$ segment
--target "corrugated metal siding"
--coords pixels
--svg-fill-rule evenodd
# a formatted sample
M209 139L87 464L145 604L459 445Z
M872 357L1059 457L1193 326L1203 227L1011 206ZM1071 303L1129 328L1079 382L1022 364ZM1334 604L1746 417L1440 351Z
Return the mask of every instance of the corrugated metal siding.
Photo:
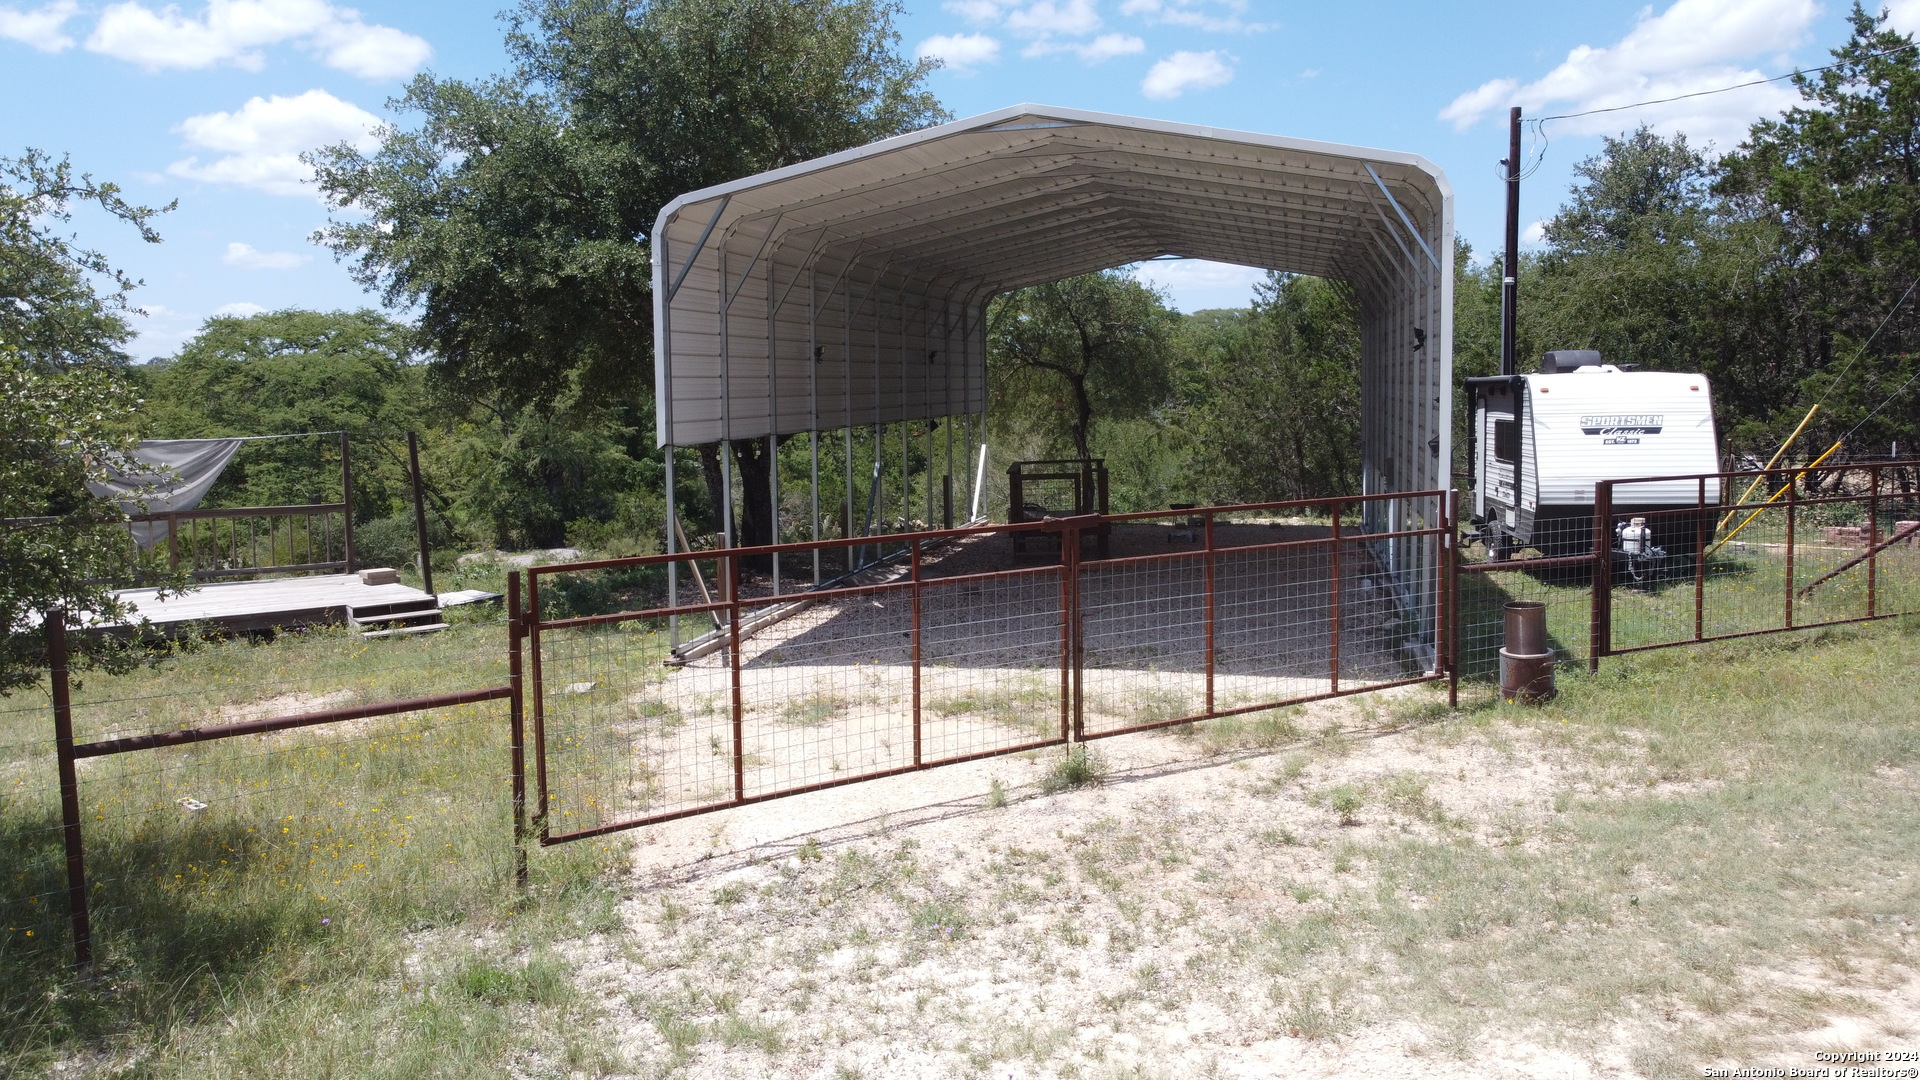
M1205 258L1352 282L1361 309L1364 474L1369 492L1445 487L1450 436L1452 217L1451 191L1439 169L1412 155L1023 105L687 195L664 210L655 234L662 286L687 275L660 307L657 383L663 392L659 440L680 445L980 412L986 401L984 307L999 292L1164 255ZM1434 506L1411 511L1423 524L1438 515Z

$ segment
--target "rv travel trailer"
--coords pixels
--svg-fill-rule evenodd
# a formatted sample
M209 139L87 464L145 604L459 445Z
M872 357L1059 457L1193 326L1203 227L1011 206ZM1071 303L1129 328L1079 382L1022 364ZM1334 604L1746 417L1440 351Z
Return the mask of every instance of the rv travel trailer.
M1588 554L1593 551L1595 490L1597 481L1712 473L1720 468L1709 381L1702 374L1628 371L1604 363L1596 350L1564 350L1546 353L1539 373L1466 379L1471 401L1473 521L1496 561L1529 546L1548 557ZM1615 547L1633 553L1651 543L1666 557L1690 557L1698 551L1703 514L1674 511L1701 505L1715 507L1721 497L1716 479L1682 480L1617 487L1613 507L1616 523L1644 514L1646 522L1616 528Z

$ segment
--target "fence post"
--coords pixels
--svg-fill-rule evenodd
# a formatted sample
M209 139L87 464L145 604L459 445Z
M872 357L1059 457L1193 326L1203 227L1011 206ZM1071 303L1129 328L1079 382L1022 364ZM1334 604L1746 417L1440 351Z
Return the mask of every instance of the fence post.
M922 614L922 548L920 539L910 541L911 579L910 593L911 613L911 708L913 732L913 765L917 768L923 764L923 711L922 707L923 679L922 667L923 647Z
M1215 684L1216 666L1216 554L1214 529L1215 515L1210 509L1203 518L1205 552L1204 557L1205 689L1205 711L1210 715L1216 710Z
M1330 692L1337 694L1339 689L1341 612L1340 608L1342 567L1340 555L1341 541L1341 516L1343 508L1339 499L1331 504L1331 550L1329 655Z
M1074 593L1074 574L1070 571L1065 545L1066 530L1061 533L1061 557L1059 565L1060 597L1060 698L1059 733L1061 740L1071 740L1073 736L1072 716L1075 679L1075 666L1073 653ZM1016 551L1023 549L1018 545L1024 534L1018 531L1012 531ZM1015 470L1010 470L1010 482L1016 476Z
M424 590L430 595L435 593L430 560L430 552L424 508L423 486L418 449L417 433L410 430L407 434L411 484L417 544Z
M1695 521L1695 641L1704 641L1704 584L1706 553L1706 534L1705 527L1708 514L1705 502L1705 477L1698 479L1698 488ZM1727 482L1724 478L1717 480L1717 485L1723 485Z
M537 572L527 573L527 607L523 622L531 668L531 684L533 731L535 758L535 804L532 819L538 826L541 839L545 841L551 833L547 814L550 804L546 752L547 743L545 730L542 649L540 634L541 612Z
M1611 531L1613 481L1596 482L1594 508L1592 585L1588 673L1597 675L1600 658L1610 652L1612 564Z
M1786 556L1784 572L1784 627L1790 629L1794 627L1793 597L1794 586L1796 517L1797 501L1797 477L1789 475L1786 490Z
M522 646L524 631L521 603L521 576L518 570L508 572L507 581L509 705L510 733L510 771L514 853L514 872L517 885L524 890L528 883L526 811L524 693L522 663Z
M1450 709L1457 709L1459 677L1458 668L1458 606L1457 591L1458 569L1458 538L1457 521L1459 492L1450 487L1444 498L1445 514L1442 537L1444 548L1444 579L1441 587L1446 611L1440 623L1445 635L1445 659L1449 681L1448 696Z
M348 435L343 430L339 436L341 459L343 517L343 539L345 551L346 572L350 574L356 571L352 497L352 476Z
M1877 554L1879 546L1877 519L1881 473L1881 468L1877 463L1869 467L1870 489L1868 508L1868 529L1866 542L1868 550L1867 577L1867 617L1872 618L1877 615L1876 591L1877 587Z
M84 968L91 965L93 957L80 808L75 764L65 619L64 610L56 608L48 612L45 625L54 718L57 764L60 784L68 895L76 965Z
M731 678L732 763L735 801L744 801L744 708L741 663L740 605L741 565L738 555L730 555L725 559L728 594L729 663Z
M1061 537L1064 571L1069 583L1071 602L1068 627L1071 674L1071 716L1072 742L1084 742L1084 633L1079 569L1080 561L1081 529L1078 523L1062 528Z

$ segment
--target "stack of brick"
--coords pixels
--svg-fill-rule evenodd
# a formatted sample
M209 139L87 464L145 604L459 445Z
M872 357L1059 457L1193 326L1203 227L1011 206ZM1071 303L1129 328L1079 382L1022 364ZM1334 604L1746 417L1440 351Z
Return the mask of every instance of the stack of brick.
M1866 546L1869 542L1869 530L1866 525L1858 526L1829 526L1824 529L1826 542L1831 545L1842 546ZM1881 539L1907 533L1899 544L1920 547L1920 529L1915 528L1920 522L1905 520L1895 522L1893 531L1881 533Z

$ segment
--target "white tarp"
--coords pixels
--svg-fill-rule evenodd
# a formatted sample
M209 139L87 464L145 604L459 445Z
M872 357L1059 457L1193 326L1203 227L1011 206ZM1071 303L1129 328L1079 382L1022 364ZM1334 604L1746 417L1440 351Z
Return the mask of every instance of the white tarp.
M196 508L244 441L240 438L143 440L127 458L109 465L110 479L99 483L89 482L88 488L94 495L111 500L128 514L159 514ZM166 522L142 522L131 525L134 540L143 550L165 540L169 534Z

